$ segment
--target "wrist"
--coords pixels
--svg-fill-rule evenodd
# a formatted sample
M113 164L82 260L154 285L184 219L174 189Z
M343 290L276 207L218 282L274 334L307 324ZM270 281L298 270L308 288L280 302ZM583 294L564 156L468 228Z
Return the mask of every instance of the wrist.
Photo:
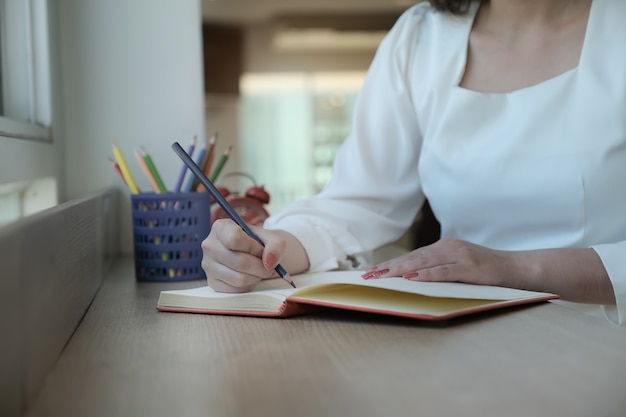
M515 283L515 288L537 291L547 291L545 279L545 265L543 264L539 255L539 251L515 251L511 253L513 267L511 269Z
M577 302L604 304L615 304L615 299L612 284L600 259L593 249L587 248L565 248L563 249L549 249L512 252L513 266L512 270L516 281L516 287L529 290L554 293L560 295L562 299Z

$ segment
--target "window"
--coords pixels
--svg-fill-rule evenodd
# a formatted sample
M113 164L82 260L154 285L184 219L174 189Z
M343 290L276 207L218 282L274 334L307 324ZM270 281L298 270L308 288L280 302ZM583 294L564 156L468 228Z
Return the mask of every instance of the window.
M0 149L0 222L0 226L57 204L57 179L51 177L30 179L30 164L38 164L49 155L49 145L52 141L51 130L52 118L51 109L50 42L48 19L48 0L0 0Z
M50 107L50 74L48 20L48 5L46 0L0 0L0 136L12 138L50 141L51 112Z
M0 227L50 207L56 204L56 197L57 191L56 184L56 180L52 178L46 178L41 180L16 182L5 184L0 184Z
M251 73L243 75L241 83L241 115L240 119L241 163L247 173L253 176L258 183L264 185L271 194L270 212L274 212L293 201L313 195L323 188L332 175L332 164L337 150L351 129L352 115L357 94L365 77L365 71L347 72L275 73Z

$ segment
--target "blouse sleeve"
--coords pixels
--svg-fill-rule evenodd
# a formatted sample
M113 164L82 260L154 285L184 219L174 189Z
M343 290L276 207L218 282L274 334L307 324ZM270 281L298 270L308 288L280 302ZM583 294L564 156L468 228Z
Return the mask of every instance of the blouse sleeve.
M622 326L626 326L626 241L613 244L606 244L596 245L592 247L600 257L611 281L616 299L616 306L603 306L603 310L606 317L614 323Z
M424 201L418 174L418 162L421 139L416 113L410 96L409 79L410 54L418 40L419 21L427 7L423 4L412 7L403 14L379 47L357 99L351 133L344 141L335 158L332 179L317 196L294 203L266 220L265 228L286 230L298 238L307 252L311 271L352 268L364 268L373 250L400 237L410 226Z

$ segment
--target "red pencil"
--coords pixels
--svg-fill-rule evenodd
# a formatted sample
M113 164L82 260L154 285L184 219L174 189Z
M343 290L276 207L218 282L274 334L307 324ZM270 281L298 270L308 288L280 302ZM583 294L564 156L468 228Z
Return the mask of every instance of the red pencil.
M110 157L108 157L109 162L122 180L126 185L126 181L120 167L114 159Z

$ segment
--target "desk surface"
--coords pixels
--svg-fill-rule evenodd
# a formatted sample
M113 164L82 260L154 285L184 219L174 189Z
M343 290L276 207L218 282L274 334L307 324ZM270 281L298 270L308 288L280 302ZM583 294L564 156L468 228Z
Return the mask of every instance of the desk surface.
M80 325L28 411L26 416L107 416L233 416L459 416L626 416L626 329L613 326L607 322L549 303L512 309L439 324L345 312L337 312L285 319L230 317L156 312L155 306L160 290L204 285L201 281L186 283L135 283L130 259L121 260L114 266Z

